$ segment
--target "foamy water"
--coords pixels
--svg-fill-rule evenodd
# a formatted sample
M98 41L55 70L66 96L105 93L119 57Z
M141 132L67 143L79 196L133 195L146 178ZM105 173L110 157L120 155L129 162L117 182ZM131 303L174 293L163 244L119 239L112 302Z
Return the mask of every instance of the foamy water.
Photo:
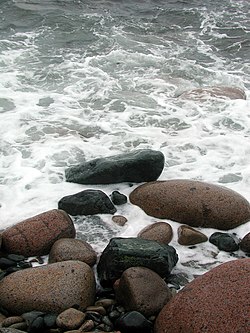
M127 195L138 185L119 184L104 186L85 186L65 182L64 171L66 167L94 158L145 148L160 150L165 156L165 167L159 180L180 178L200 180L222 185L237 191L250 201L250 79L249 2L224 0L217 4L212 1L200 4L196 1L147 1L143 2L131 1L60 1L17 0L1 2L0 7L0 175L0 228L4 229L24 219L50 209L57 208L58 201L64 196L89 188L101 189L109 195L115 189ZM115 236L135 236L144 227L156 220L129 203L118 208L117 213L126 216L129 222L123 227L114 226L110 215L99 215L105 224L91 223L88 219L76 224L80 237L87 238L99 254L107 243L109 238ZM180 258L176 271L183 271L189 274L200 274L221 262L234 259L229 254L217 251L216 247L207 242L192 249L178 245L177 234L178 223L165 220L173 226L175 236L171 244L176 248ZM182 92L194 88L214 85L239 87L246 92L247 100L225 100L213 98L202 102L177 98ZM233 230L240 238L250 231L250 222ZM216 230L201 229L208 237ZM238 256L244 255L239 251Z

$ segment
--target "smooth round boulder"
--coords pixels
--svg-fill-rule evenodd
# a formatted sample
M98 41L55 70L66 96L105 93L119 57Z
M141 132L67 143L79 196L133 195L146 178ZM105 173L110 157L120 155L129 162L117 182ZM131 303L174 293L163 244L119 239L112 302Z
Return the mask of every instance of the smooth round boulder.
M25 220L3 231L2 236L2 246L3 250L9 253L13 253L22 255L26 257L44 255L48 254L54 242L60 238L74 238L76 233L74 225L71 219L65 211L56 209L53 209Z
M144 228L138 233L137 237L150 240L156 241L163 244L169 244L173 237L173 232L172 228L170 224L165 222L156 222Z
M49 263L53 263L58 262L70 260L78 260L86 263L92 267L96 263L97 257L96 253L90 244L83 240L67 238L63 238L56 241L53 245L50 251L49 256Z
M234 228L250 220L250 206L248 201L242 196L233 190L220 186L198 181L181 179L162 181L151 182L141 185L131 192L130 197L131 203L136 205L143 209L148 215L163 219L168 219L194 227L201 227L214 228L222 230L226 230Z
M250 313L249 292L250 270L250 259L238 259L220 265L194 280L183 288L180 292L167 303L161 311L156 320L154 329L154 333L182 333L187 332L198 333L202 332L211 333L217 332L236 333L234 332L248 333L250 326Z
M241 250L249 254L250 254L250 232L244 236L242 240L241 240L239 245Z
M242 99L246 100L246 96L245 92L241 89L236 87L214 86L210 87L199 88L187 91L181 94L179 97L184 99L195 100L200 100L200 101L209 99L210 98L218 98L235 100L236 99Z
M178 242L180 245L184 245L188 246L198 244L204 242L205 242L209 239L208 238L206 235L199 231L189 226L183 225L178 228Z
M126 311L137 311L147 317L153 315L158 314L165 304L171 299L172 295L171 291L168 287L164 280L156 273L148 268L142 267L131 267L124 271L120 279L115 284L115 290L116 298L118 303L123 305Z
M0 281L0 307L4 308L12 314L21 314L35 310L39 311L55 313L60 313L68 308L77 306L79 310L83 310L88 306L94 304L95 292L95 279L93 271L87 264L80 261L75 261L71 260L47 265L23 270L10 274Z

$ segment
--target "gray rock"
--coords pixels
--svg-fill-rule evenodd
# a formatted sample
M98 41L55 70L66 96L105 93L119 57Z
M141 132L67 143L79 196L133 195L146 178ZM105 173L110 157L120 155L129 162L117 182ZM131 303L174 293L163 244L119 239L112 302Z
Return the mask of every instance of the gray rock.
M111 199L114 204L117 205L123 205L123 204L127 203L127 199L126 195L123 194L118 191L113 191L111 195Z
M222 250L228 252L233 252L239 250L239 239L237 239L235 235L226 233L218 232L214 232L209 238L209 242L213 244L218 247L219 250Z
M127 182L144 182L156 180L160 175L164 166L164 156L161 152L147 149L143 150L137 150L132 152L96 159L69 168L65 170L66 181L84 184L105 184Z
M112 285L121 275L127 268L139 266L142 267L146 267L156 272L162 277L167 277L170 273L172 269L176 264L178 260L178 256L175 250L172 246L161 244L155 241L137 238L112 238L109 243L102 253L97 267L97 271L100 282L104 287Z
M61 209L65 211L69 214L73 216L80 215L84 215L107 214L113 214L116 212L116 208L105 193L99 190L95 190L89 189L90 190L85 190L72 195L66 196L61 199L58 204L59 209Z
M83 310L88 306L94 304L95 292L95 280L93 270L86 264L79 261L66 261L64 262L56 263L34 268L30 268L10 274L0 281L0 306L12 313L17 315L36 310L44 312L59 313L73 306L78 306L79 310Z

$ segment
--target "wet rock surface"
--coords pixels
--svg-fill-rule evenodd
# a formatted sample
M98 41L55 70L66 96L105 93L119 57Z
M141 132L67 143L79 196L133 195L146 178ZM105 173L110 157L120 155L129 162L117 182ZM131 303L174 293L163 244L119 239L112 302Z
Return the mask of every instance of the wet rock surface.
M219 248L217 249L228 252L233 252L238 250L239 248L239 240L236 236L232 234L219 232L214 232L209 238L209 242L213 244Z
M65 172L67 182L73 182L83 184L105 184L127 182L144 182L156 180L160 175L164 166L164 156L161 152L148 149L143 149L127 153L101 158L99 158L68 168Z
M144 228L138 233L137 237L150 240L153 240L163 244L169 244L173 237L173 231L171 225L165 222L156 222Z
M182 245L186 245L186 246L198 244L200 243L205 242L209 239L208 238L206 235L199 231L191 227L184 225L183 225L178 228L178 243Z

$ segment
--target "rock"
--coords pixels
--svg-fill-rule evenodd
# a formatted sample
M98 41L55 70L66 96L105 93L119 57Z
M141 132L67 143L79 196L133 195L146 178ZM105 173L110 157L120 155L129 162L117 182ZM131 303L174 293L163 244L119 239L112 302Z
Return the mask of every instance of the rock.
M91 332L93 332L92 329L94 329L95 325L94 321L92 320L86 320L81 326L79 329L79 332L89 332L91 329Z
M152 329L152 325L150 321L149 321L140 313L136 311L132 311L126 313L122 316L116 321L115 328L123 333L151 333Z
M246 99L246 95L244 91L242 89L234 87L213 86L215 87L208 87L195 89L185 92L178 97L186 99L198 100L203 101L201 100L206 100L212 97L215 98L232 99L230 100L239 99Z
M161 152L147 149L143 150L135 150L137 151L116 155L102 158L98 158L69 168L65 170L66 181L84 184L106 184L128 182L145 182L155 180L160 176L164 166L164 156Z
M222 250L228 252L233 252L239 250L239 241L233 234L229 234L220 232L214 232L209 238L209 242L213 244L218 247L219 250Z
M250 205L246 199L236 192L221 186L206 183L198 181L178 179L174 180L151 182L137 187L130 195L130 199L131 203L136 205L143 209L147 214L157 218L168 219L194 227L203 227L214 228L222 230L226 230L234 228L250 220Z
M67 309L58 315L57 320L56 318L56 323L58 327L64 329L64 330L68 329L69 330L73 330L78 328L82 325L84 321L86 316L83 312L73 308L68 308L70 309Z
M121 275L127 268L139 266L148 268L158 273L161 277L165 277L169 275L172 269L176 264L178 260L178 256L175 250L172 246L162 244L149 240L137 238L113 238L101 254L100 259L97 265L97 271L100 282L103 287L112 285Z
M1 328L0 326L0 333L23 333L24 331L18 329L12 328Z
M65 211L69 214L74 216L77 215L83 215L106 214L113 214L116 212L116 208L105 193L99 190L94 190L88 189L90 190L85 190L72 195L66 196L61 199L58 204L58 208Z
M199 231L194 229L191 227L184 225L183 225L178 228L178 243L182 245L188 245L186 246L198 244L199 243L205 242L209 239L208 238L206 235Z
M16 272L7 276L0 281L0 306L4 308L9 312L17 315L34 310L55 313L59 313L73 306L78 306L79 310L83 310L88 306L93 304L95 295L95 280L93 272L87 264L79 261L65 261L34 268L30 268Z
M244 236L242 240L241 240L239 245L241 250L247 253L250 253L250 232Z
M155 222L141 230L137 236L137 237L145 239L152 240L156 241L160 243L167 244L172 240L173 236L173 231L171 225L165 222Z
M118 191L113 191L111 195L111 199L115 206L116 205L121 205L127 203L127 197L123 194L122 194Z
M115 288L116 298L118 303L123 305L126 311L137 311L147 317L153 315L158 314L165 304L171 299L172 295L170 290L165 282L158 274L151 270L147 268L143 267L131 267L124 271L118 283L115 283Z
M9 317L2 321L2 327L8 327L14 324L19 323L24 321L24 319L20 316L13 316Z
M63 238L56 241L53 245L49 254L49 263L59 262L63 261L72 260L78 260L84 262L90 266L94 266L96 262L97 258L97 254L96 253L90 244L83 240L77 239Z
M116 215L112 217L112 221L115 223L120 226L124 226L125 225L127 221L126 217L120 215Z
M115 304L115 300L110 298L101 298L99 299L95 302L96 307L97 306L100 306L105 308L105 309L110 307Z
M198 333L202 332L211 333L217 332L236 333L234 332L248 333L250 324L249 282L250 278L250 259L237 259L223 264L213 269L194 280L186 286L164 306L156 320L154 333L176 333L189 332Z
M22 255L26 257L43 255L48 254L53 244L57 239L65 237L74 238L75 236L75 230L73 222L65 212L61 210L54 209L35 216L21 222L5 230L2 234L2 239L3 243L2 246L5 251L9 253L13 253Z
M2 242L2 233L0 231L0 248L1 250Z

